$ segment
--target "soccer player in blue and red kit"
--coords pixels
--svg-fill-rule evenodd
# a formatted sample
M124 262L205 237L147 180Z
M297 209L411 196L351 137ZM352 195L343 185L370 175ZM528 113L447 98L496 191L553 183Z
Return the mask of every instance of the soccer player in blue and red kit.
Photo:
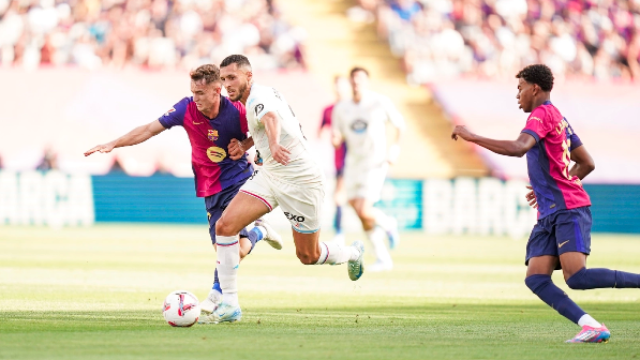
M499 154L510 156L527 157L528 172L533 193L528 195L531 204L538 208L538 220L527 243L526 256L527 273L525 283L539 298L568 319L583 328L573 339L566 341L573 343L596 342L607 342L611 335L606 326L598 322L571 300L565 292L553 284L551 277L553 271L562 269L565 281L570 288L580 290L603 288L640 288L640 274L636 274L601 268L586 269L586 261L590 251L592 219L590 209L590 198L580 183L595 167L593 160L567 120L551 102L550 97L554 79L550 69L541 63L525 67L515 76L519 80L517 98L521 109L530 115L519 137L513 141L496 140L482 137L471 132L463 126L456 126L452 134L454 140L461 138ZM571 160L576 164L570 167Z
M247 149L254 145L252 139L247 137L248 127L244 105L238 101L234 102L221 95L220 69L211 63L199 67L190 73L192 97L186 97L177 103L157 120L134 129L125 135L108 143L97 146L86 152L85 157L95 152L107 153L116 148L139 144L173 126L182 126L187 133L192 146L192 166L195 177L196 196L205 198L211 240L215 247L216 242L215 225L225 209L242 186L253 173L252 165L248 161L242 148ZM242 230L240 237L240 259L250 253L257 241L264 240L277 250L282 248L281 237L265 222L260 219L250 231ZM208 297L201 305L202 312L209 313L214 311L221 299L221 290L216 267L214 278L214 283Z

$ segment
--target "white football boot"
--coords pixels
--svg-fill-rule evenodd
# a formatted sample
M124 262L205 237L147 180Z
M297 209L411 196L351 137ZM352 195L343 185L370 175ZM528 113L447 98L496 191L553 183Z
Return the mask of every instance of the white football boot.
M281 237L266 221L262 219L255 220L254 226L260 226L264 228L267 232L262 240L268 243L272 247L277 250L281 250L283 246Z
M221 303L214 312L208 315L201 316L198 321L199 324L218 324L224 322L233 322L240 321L242 317L242 313L241 309L239 305L233 306L225 303Z
M208 315L214 312L222 301L222 294L219 290L215 289L211 289L211 290L207 298L200 304L201 310L201 315Z
M356 248L359 252L359 257L355 260L349 260L347 265L349 278L353 281L358 280L362 275L364 271L364 244L358 240L353 242L351 246Z
M385 261L377 260L376 262L368 266L367 269L368 272L374 272L389 271L393 269L393 262L391 261Z

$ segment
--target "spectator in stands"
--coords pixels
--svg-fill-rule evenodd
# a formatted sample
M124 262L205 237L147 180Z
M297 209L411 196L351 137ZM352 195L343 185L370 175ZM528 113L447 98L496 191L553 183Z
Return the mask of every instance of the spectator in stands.
M45 149L42 161L40 163L37 167L37 170L45 171L57 169L60 167L58 167L57 154L49 147Z
M485 77L508 77L518 69L528 64L541 62L547 64L558 77L593 77L597 79L609 79L613 78L630 79L640 77L640 1L634 0L613 1L573 0L407 0L389 1L377 0L374 7L367 1L360 1L360 7L377 15L379 35L389 41L392 52L403 59L409 83L427 83L437 79L469 74Z
M233 2L221 0L42 0L27 1L15 0L0 0L0 65L12 64L26 66L75 64L85 68L113 67L118 68L134 65L156 69L178 67L190 69L204 63L216 63L230 53L245 53L252 56L252 62L258 67L266 68L293 67L304 67L301 43L305 35L301 28L292 27L281 19L278 11L270 0L238 0Z

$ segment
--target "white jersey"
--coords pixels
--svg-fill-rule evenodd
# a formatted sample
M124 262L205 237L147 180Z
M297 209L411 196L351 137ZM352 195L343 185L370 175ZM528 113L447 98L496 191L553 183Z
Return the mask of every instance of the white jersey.
M263 160L263 166L258 170L264 170L267 174L280 180L300 182L317 182L322 181L323 177L322 171L309 152L307 142L302 132L300 124L293 111L284 98L275 88L253 84L246 104L248 126L258 155ZM290 161L286 166L279 163L273 158L270 150L268 138L265 127L261 120L263 116L271 111L279 117L281 129L279 143L290 151Z
M399 129L404 129L404 119L388 97L368 90L363 95L360 102L356 103L351 99L342 101L335 105L332 115L332 129L341 135L347 146L346 167L356 167L360 169L368 169L381 166L386 163L387 155L386 122L390 122Z

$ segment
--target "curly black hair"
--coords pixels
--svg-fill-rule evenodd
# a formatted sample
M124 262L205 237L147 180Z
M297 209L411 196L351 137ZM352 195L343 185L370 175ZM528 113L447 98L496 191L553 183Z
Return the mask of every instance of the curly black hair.
M251 65L247 57L243 55L238 54L234 54L227 57L221 62L220 66L221 68L235 63L239 67L246 66L251 67Z
M542 90L547 92L552 90L554 78L552 73L549 67L543 64L535 64L524 67L516 76L516 78L522 78L527 82L533 84L537 84Z

